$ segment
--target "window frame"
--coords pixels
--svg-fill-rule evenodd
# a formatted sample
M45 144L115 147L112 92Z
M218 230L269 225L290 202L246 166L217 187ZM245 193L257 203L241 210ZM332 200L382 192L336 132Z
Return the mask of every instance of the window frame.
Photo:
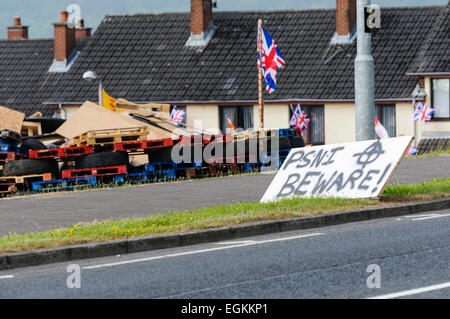
M308 134L308 139L305 139L305 137L303 134L305 144L316 146L321 145L325 145L325 105L323 104L300 104L301 109L306 112L309 118L312 119L311 112L311 108L314 107L322 107L323 109L323 118L322 122L323 132L323 141L311 141L311 136L313 135ZM294 112L298 104L290 104L289 107L289 123L292 118ZM308 130L312 131L315 124L311 120L309 125ZM290 125L288 122L288 127L290 127Z
M375 106L376 116L383 126L386 128L385 122L382 116L382 108L385 107L393 107L394 109L394 135L388 137L396 137L397 135L397 116L396 112L397 112L396 104L392 103L383 104L381 103L376 103Z
M434 86L433 84L434 80L447 80L449 83L449 89L450 87L450 78L430 78L431 94L431 105L434 109ZM435 117L434 111L431 120L432 121L437 121L435 122L444 121L450 121L450 88L449 91L449 106L448 104L449 110L449 117Z
M219 105L219 128L224 135L228 127L222 127L224 123L224 114L223 109L226 108L231 108L229 107L237 108L237 123L233 123L235 127L235 129L241 128L242 120L240 117L241 116L239 111L241 107L242 108L245 107L251 110L252 123L252 127L243 130L252 129L254 129L255 124L254 121L254 109L252 105Z

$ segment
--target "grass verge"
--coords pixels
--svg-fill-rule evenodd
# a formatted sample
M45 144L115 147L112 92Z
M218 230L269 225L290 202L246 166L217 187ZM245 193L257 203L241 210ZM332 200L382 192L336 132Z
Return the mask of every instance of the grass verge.
M65 228L60 228L45 232L38 232L23 234L11 234L0 238L0 253L4 253L43 248L47 248L77 244L129 238L136 238L145 236L219 227L251 222L309 216L329 212L363 208L384 205L388 205L408 201L414 201L450 197L450 178L443 178L415 184L389 185L384 191L380 199L345 199L335 198L287 199L274 203L263 204L258 202L240 203L229 205L221 205L193 210L180 213L172 212L135 219L129 219L113 220L89 223L82 223Z

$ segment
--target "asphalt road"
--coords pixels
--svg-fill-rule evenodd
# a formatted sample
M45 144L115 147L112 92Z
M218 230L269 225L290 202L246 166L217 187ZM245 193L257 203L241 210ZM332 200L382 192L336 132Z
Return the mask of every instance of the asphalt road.
M57 193L0 200L0 237L12 233L21 233L33 231L43 231L59 227L68 226L82 222L91 222L95 220L115 219L127 217L141 217L161 213L167 213L171 210L176 211L184 211L197 208L243 201L259 201L273 178L274 174L257 174L245 176L233 176L214 179L156 184L149 185L86 191L82 192ZM403 160L399 168L393 177L390 183L412 183L439 177L450 176L450 156L410 159Z
M298 231L245 238L229 242L213 243L127 255L79 261L79 281L74 280L74 272L67 272L69 262L0 272L0 298L174 298L178 299L219 298L251 299L266 298L367 298L375 297L394 298L450 298L450 209L429 213L341 225L305 231ZM67 285L68 277L71 284L80 283L80 288L69 289Z

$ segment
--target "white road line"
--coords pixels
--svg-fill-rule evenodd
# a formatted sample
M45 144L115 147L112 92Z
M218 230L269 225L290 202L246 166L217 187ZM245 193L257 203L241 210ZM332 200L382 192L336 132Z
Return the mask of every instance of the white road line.
M431 219L445 217L450 217L450 214L442 214L433 213L429 214L413 215L405 216L405 218L415 221L418 221Z
M0 279L11 279L15 277L12 275L6 275L4 276L0 276Z
M376 297L368 298L369 299L390 299L419 294L432 291L448 288L450 288L450 282L446 282L446 283L429 286L410 290L400 292L377 296Z
M437 218L445 217L449 217L450 215L450 214L436 214L432 216L431 215L427 217L424 217L412 219L412 220L416 221L432 219Z
M97 265L87 266L81 268L87 270L97 269L101 268L117 266L122 265L143 262L157 260L166 258L170 258L182 256L198 254L229 249L242 247L254 245L258 245L275 242L305 238L309 237L322 235L324 233L315 233L311 234L303 235L288 237L286 237L262 241L246 242L239 244L235 244L230 246L205 249L164 255L160 256L156 256L138 259Z

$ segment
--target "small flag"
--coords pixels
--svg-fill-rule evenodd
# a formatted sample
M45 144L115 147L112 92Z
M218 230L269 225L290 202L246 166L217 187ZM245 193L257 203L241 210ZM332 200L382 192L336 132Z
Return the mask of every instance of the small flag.
M224 112L224 116L227 122L229 127L231 128L232 132L234 132L235 128L233 123L226 112Z
M417 155L418 152L416 148L412 145L410 145L410 146L406 152L405 155L405 157L413 156Z
M106 92L103 88L103 107L115 112L116 110L116 106L115 106L117 101L106 93Z
M427 105L422 104L424 103L419 103L416 110L415 109L413 120L416 121L420 121L427 122L431 120L434 110L434 109Z
M276 89L276 76L277 70L285 65L285 61L282 56L275 42L266 30L262 27L262 52L259 52L259 45L258 48L258 67L262 67L264 77L266 81L266 89L269 94L273 93ZM259 37L259 29L258 31L258 39Z
M175 122L177 126L184 121L186 114L186 112L180 109L179 111L176 107L174 107L171 113L170 118L173 122Z
M110 110L114 112L125 112L124 110L116 107L116 104L117 100L108 95L104 89L103 90L103 107Z
M290 122L290 125L296 128L300 128L301 131L303 131L309 127L309 124L310 120L306 113L305 112L301 110L300 105L297 105L297 107L295 110Z
M376 116L375 119L375 130L377 135L379 139L389 138L388 132L387 131L383 125L381 124L377 118Z

